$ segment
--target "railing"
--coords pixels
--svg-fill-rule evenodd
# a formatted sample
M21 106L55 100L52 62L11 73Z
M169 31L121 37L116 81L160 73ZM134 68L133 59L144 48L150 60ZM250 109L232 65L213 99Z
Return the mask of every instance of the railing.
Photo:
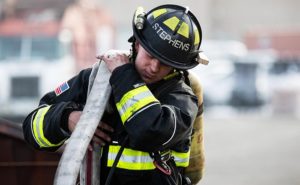
M23 136L22 125L18 122L13 122L13 121L0 118L0 144L1 148L0 163L0 174L1 184L12 185L30 185L34 184L53 185L53 181L54 177L61 155L59 152L55 153L44 152L33 150L30 146L26 144Z

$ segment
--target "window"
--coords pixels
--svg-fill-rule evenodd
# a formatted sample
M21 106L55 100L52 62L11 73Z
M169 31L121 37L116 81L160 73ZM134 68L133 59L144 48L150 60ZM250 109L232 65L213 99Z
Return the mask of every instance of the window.
M21 37L0 37L0 62L3 60L14 58L20 58L21 54L21 45L22 41Z
M22 77L12 77L11 80L11 85L12 83L11 89L11 93L10 93L12 98L37 98L39 95L39 78L34 76L30 77L20 76Z
M68 52L68 48L59 41L57 36L36 36L26 37L18 36L20 37L14 36L5 36L7 37L2 36L0 39L0 62L11 61L8 59L17 59L15 60L10 60L15 62L26 61L30 61L43 59L45 61L50 61L55 60L60 58Z
M31 54L30 58L34 59L37 58L42 58L50 60L57 59L61 57L62 53L62 48L60 47L60 43L56 37L46 37L38 36L40 37L35 37L31 38Z

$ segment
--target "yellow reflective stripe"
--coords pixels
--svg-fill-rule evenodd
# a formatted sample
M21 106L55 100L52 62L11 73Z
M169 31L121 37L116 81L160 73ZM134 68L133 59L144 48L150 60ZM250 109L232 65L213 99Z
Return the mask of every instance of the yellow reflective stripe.
M127 148L124 148L124 150L121 156L117 166L119 168L131 170L151 170L155 169L155 167L153 163L153 159L150 156L148 152L145 152L131 149ZM187 167L189 164L190 151L185 153L173 151L171 151L171 154L174 158L177 167L178 166L183 167ZM120 150L120 146L118 146L110 145L109 148L107 164L108 167L112 167L114 161L119 150Z
M153 102L157 102L157 99L153 96L149 97L147 97L140 100L127 109L125 113L121 115L121 119L124 124L127 120L129 118L136 112L142 108L146 105L148 105L148 104Z
M43 130L44 119L45 115L50 108L52 106L45 106L47 107L40 108L37 112L33 121L32 125L33 129L34 137L40 147L52 147L61 145L63 142L63 141L57 144L54 144L49 141L45 138Z
M149 90L144 84L143 86L141 86L128 92L124 95L123 96L120 101L120 102L117 103L117 108L119 109L130 99L131 99L138 94L146 91L150 91Z
M139 92L141 93L137 94L129 99L125 102L123 102L118 105L119 107L119 109L118 110L121 115L125 113L127 109L140 100L145 98L148 97L152 96L152 93L149 91L145 91L143 92Z
M196 29L194 30L195 38L194 45L199 44L200 40L199 32L198 29Z
M174 31L180 20L176 17L174 16L164 21L163 23L167 26L173 31Z
M183 22L182 21L182 25L181 23L179 30L178 29L178 33L187 38L189 38L189 27L187 23Z
M41 148L42 147L46 147L47 145L44 141L41 135L43 132L43 123L44 117L47 111L49 110L50 106L45 107L41 108L37 111L37 112L34 119L32 124L33 130L34 135L35 139Z
M122 122L125 123L127 120L129 118L135 113L142 108L150 103L154 102L158 102L158 101L152 94L145 84L144 86L139 87L128 92L124 95L120 101L121 102L116 103L117 109L121 117Z
M151 170L155 169L155 167L153 163L153 159L150 157L149 153L131 149L125 148L121 156L117 166L119 168L131 170ZM113 163L120 148L120 146L111 146L113 145L109 146L109 150L107 164L108 167L112 167Z
M174 160L176 164L176 166L185 167L187 167L189 165L190 151L189 149L189 151L185 153L173 151L171 153L174 158Z
M167 12L167 9L163 8L165 9L160 9L153 11L152 16L153 14L154 19L163 14Z
M166 80L170 79L180 74L178 73L180 72L175 71L177 72L174 72L164 77L163 79Z

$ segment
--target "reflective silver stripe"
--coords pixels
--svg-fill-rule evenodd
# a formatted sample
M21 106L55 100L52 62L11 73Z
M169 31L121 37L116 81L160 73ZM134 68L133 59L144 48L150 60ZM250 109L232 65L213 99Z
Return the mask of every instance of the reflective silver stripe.
M125 104L121 107L122 108L118 110L121 116L122 115L123 115L129 107L130 107L140 100L146 97L153 96L151 92L147 91L145 91L133 96L133 97L127 100Z
M181 158L174 156L173 155L175 162L182 163L184 163L189 162L189 158Z
M117 166L119 168L131 170L151 170L155 169L155 167L153 163L153 158L151 158L148 152L144 152L127 148L125 148L121 156ZM189 162L190 151L185 153L172 151L171 150L171 154L174 158L174 160L177 166L186 167L188 166ZM121 146L117 145L110 145L109 148L108 156L107 161L107 166L111 168L113 164L118 152Z
M190 153L190 149L188 152L182 153L184 152L180 152L172 151L171 153L174 158L174 160L176 164L176 166L185 167L187 167L189 165Z
M151 162L152 164L153 160L150 156L129 156L121 155L120 160L121 161L127 162L130 163L144 163ZM115 159L117 154L109 153L108 158L108 160L113 160Z
M128 149L130 148L125 148L121 156L117 166L119 168L131 170L151 170L155 169L155 167L153 163L153 159L150 156L148 152L144 152L136 150ZM111 167L113 164L117 154L120 148L120 146L118 146L110 145L109 148L107 164L108 167Z
M120 101L116 103L117 109L121 117L123 124L127 123L126 122L133 114L147 105L158 101L152 94L150 90L149 90L147 86L142 86L135 89L129 91L125 94L123 96Z

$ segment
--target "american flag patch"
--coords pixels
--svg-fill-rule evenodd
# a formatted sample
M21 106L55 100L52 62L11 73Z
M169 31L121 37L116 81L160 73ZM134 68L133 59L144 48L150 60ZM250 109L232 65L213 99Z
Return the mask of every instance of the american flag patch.
M67 82L65 82L63 83L54 90L54 91L56 95L57 96L58 96L69 89L69 86Z

